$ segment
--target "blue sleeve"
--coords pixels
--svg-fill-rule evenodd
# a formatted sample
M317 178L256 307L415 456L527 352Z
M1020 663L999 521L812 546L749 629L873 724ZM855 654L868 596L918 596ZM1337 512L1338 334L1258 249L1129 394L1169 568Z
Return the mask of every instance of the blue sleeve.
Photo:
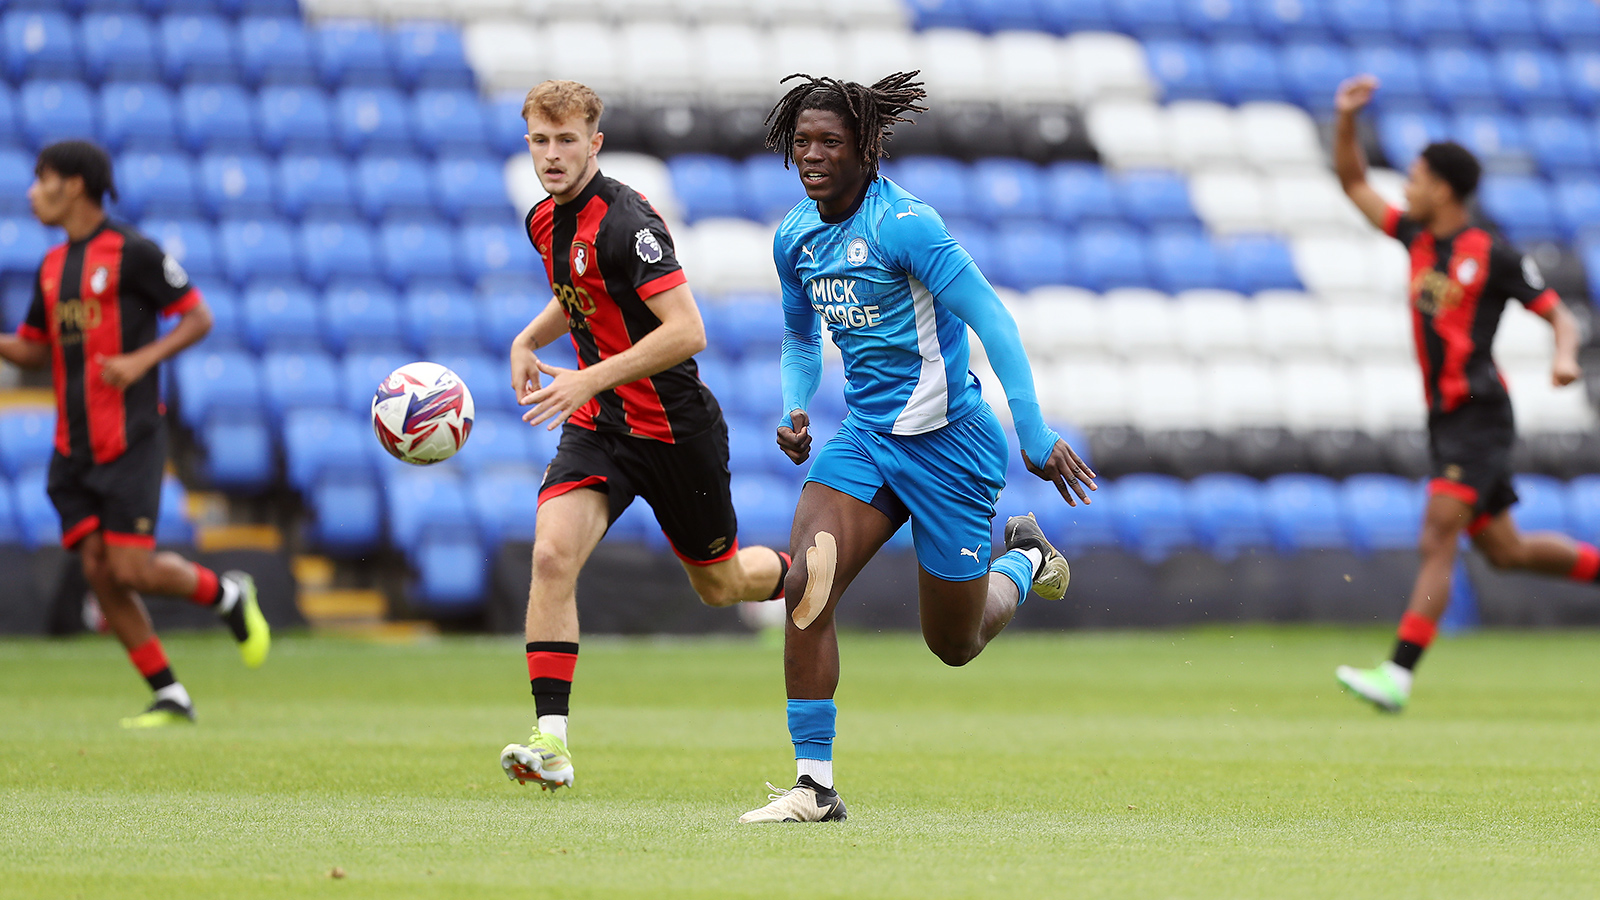
M933 208L919 201L903 199L893 204L880 224L878 238L879 246L886 259L901 267L938 296L973 263L972 258L950 234L942 219Z
M774 239L773 257L781 284L784 325L781 354L781 381L784 406L781 415L780 426L791 426L790 413L796 409L805 410L820 385L823 362L819 318L805 297L803 287L784 249L781 229Z

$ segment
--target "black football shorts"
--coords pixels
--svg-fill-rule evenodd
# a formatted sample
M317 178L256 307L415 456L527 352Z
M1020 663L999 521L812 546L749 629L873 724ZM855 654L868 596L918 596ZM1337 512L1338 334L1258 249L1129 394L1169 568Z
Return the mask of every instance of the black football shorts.
M54 454L48 471L47 492L61 519L62 544L73 550L87 535L103 530L106 543L150 547L155 547L155 524L159 518L162 483L167 455L167 435L164 427L159 427L130 445L123 454L108 463L96 465L89 459L74 459Z
M1469 504L1480 521L1495 517L1516 503L1518 498L1512 483L1512 453L1516 438L1512 408L1509 400L1483 402L1469 401L1453 411L1429 414L1429 431L1433 473L1430 491L1456 497Z

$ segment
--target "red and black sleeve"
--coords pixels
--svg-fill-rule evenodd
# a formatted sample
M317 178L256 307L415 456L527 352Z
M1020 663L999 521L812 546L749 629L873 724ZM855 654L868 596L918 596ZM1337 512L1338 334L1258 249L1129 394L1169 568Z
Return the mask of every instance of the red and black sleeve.
M1416 221L1411 219L1401 210L1396 207L1390 206L1386 214L1383 229L1386 234L1398 240L1403 244L1409 247L1421 231L1421 227Z
M643 198L624 188L623 195L607 216L597 251L601 258L603 270L627 282L644 301L684 283L688 280L675 256L675 249L670 233L662 220Z
M1543 315L1560 302L1557 294L1547 286L1541 272L1532 258L1520 253L1503 241L1497 240L1492 245L1489 260L1488 284L1491 289L1517 300L1534 313Z
M21 339L36 343L48 343L50 338L44 298L40 283L40 274L36 272L33 282L33 290L31 302L24 320L19 326L16 333Z
M128 241L125 248L122 276L125 296L138 298L148 303L163 316L182 315L202 303L202 295L191 283L186 272L178 262L152 241L136 237Z

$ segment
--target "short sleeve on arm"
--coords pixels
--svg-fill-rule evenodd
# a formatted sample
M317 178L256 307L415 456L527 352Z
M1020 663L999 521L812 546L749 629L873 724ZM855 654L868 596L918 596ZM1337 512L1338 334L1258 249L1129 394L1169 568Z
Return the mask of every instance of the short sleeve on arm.
M16 332L17 336L24 340L35 343L49 343L48 324L43 296L37 272L33 284L32 298L26 315Z
M899 265L937 295L950 285L973 261L971 257L950 234L941 218L931 207L916 201L901 200L894 205L884 219L879 230L879 243L889 260Z
M1560 302L1558 295L1547 286L1541 272L1532 258L1518 252L1506 244L1496 241L1491 250L1489 281L1496 289L1502 291L1509 297L1517 300L1534 313L1543 315Z
M1387 234L1409 247L1420 232L1421 228L1415 221L1410 219L1399 208L1391 206L1386 213L1383 230Z
M617 210L618 219L607 222L605 246L597 248L609 273L614 273L627 280L643 301L687 282L687 278L676 258L674 245L670 233L658 215L641 197Z
M143 299L164 316L180 315L199 305L202 299L199 291L194 288L181 264L153 242L146 239L131 239L124 250L123 287L125 293Z

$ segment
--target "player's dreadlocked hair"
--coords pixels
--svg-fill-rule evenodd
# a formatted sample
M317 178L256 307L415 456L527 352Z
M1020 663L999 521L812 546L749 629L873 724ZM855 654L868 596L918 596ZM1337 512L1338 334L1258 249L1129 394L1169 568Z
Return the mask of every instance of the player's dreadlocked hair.
M893 123L913 123L903 113L927 111L927 107L918 103L927 96L922 82L914 80L921 70L891 74L870 86L798 73L785 77L780 83L803 78L802 83L790 89L771 111L765 121L768 126L766 148L783 153L786 169L790 162L798 117L802 111L810 109L834 112L856 133L858 154L866 168L869 181L877 176L879 159L887 155L882 146L891 135Z

